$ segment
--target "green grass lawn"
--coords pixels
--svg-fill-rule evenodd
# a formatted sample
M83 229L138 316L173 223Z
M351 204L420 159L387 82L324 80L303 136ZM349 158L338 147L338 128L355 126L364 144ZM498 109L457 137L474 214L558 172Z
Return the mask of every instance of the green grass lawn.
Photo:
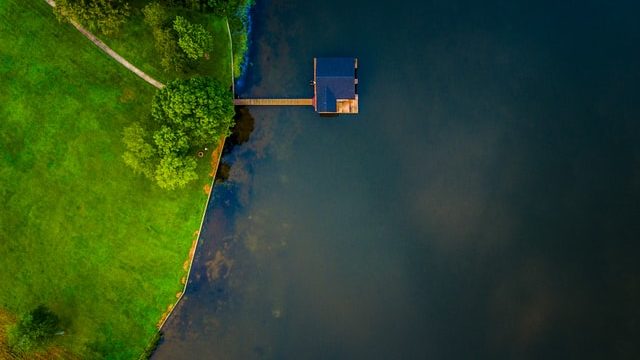
M200 164L200 179L184 190L169 192L162 190L142 176L136 176L123 162L122 129L133 121L147 118L152 97L155 89L106 56L71 26L58 23L45 1L1 0L0 5L0 201L0 309L19 315L41 303L46 305L62 317L66 333L55 340L56 344L70 350L83 358L95 358L98 352L110 359L136 359L155 334L155 325L182 286L179 281L184 272L182 265L186 258L205 203L203 185L208 182L206 160ZM139 57L130 59L133 63L147 55L141 45Z

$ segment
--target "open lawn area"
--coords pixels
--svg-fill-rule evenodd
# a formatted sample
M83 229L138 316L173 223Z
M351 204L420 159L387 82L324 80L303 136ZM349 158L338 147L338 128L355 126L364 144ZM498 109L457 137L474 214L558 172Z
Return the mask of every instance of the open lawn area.
M201 178L183 190L164 191L141 175L135 175L123 162L122 129L133 121L146 121L155 89L109 58L70 25L58 22L45 1L1 0L0 5L0 202L0 310L17 316L43 303L60 316L66 334L55 337L54 346L65 348L82 358L137 359L156 333L156 324L182 288L180 278L186 274L182 264L187 258L206 200L202 187L209 182L207 161L201 160L198 171ZM135 63L141 56L129 60L146 71L145 64Z

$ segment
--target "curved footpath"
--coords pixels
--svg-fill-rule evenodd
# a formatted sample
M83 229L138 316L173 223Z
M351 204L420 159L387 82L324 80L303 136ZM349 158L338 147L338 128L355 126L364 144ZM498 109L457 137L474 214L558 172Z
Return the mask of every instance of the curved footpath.
M108 55L141 78L158 89L164 88L164 84L156 80L129 62L109 47L94 35L76 22L69 19L68 21L81 33ZM56 5L54 0L45 0L50 6L55 7Z

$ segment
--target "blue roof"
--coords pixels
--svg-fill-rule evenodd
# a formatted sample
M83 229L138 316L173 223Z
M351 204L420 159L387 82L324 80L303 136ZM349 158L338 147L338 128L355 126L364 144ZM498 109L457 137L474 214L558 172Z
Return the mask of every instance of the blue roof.
M326 76L331 77L354 77L354 68L355 58L317 58L316 63L316 73L318 77L322 77Z
M316 58L316 104L318 112L336 112L336 99L355 99L355 86L354 82L355 74L355 58Z

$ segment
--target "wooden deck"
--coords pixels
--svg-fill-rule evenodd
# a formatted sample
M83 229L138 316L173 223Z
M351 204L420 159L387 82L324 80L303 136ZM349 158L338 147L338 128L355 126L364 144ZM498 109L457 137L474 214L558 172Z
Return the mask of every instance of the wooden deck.
M313 106L313 99L234 99L234 105L255 106Z
M336 101L337 109L336 113L353 114L357 114L358 112L358 95L356 94L354 99L337 99Z

